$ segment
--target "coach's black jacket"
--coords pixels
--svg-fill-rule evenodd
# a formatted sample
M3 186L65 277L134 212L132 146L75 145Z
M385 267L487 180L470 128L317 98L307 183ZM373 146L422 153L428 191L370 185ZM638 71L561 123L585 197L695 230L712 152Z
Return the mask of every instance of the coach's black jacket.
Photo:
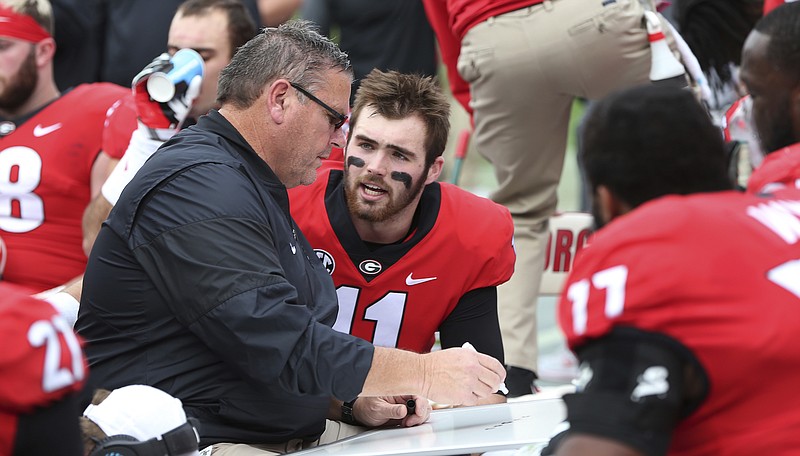
M94 388L111 389L130 384L149 384L182 399L188 415L199 418L202 445L218 442L274 443L294 438L315 439L323 431L331 395L347 401L360 393L372 360L373 346L367 342L331 329L337 313L336 294L330 277L290 218L286 189L223 115L213 111L166 143L142 168L127 187L98 236L87 267L77 329L87 343L85 350L90 362L90 377L83 403L87 404Z

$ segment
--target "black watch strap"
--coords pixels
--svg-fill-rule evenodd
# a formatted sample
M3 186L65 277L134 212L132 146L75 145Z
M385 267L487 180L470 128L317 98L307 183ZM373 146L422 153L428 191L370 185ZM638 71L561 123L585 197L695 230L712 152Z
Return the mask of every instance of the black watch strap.
M357 398L350 401L343 402L341 409L341 421L348 424L353 425L360 426L360 423L357 422L353 414L353 406Z

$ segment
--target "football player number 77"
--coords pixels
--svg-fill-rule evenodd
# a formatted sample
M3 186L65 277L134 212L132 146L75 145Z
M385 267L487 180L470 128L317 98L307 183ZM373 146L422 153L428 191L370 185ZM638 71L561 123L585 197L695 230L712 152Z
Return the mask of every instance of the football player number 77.
M572 313L573 329L576 335L581 335L585 333L588 319L588 305L590 293L594 290L604 290L606 294L604 314L607 318L611 319L620 315L624 309L625 301L625 291L628 274L628 268L623 265L619 265L593 273L590 279L582 279L570 285L567 291L567 298L572 304ZM788 261L769 270L767 276L769 280L800 298L800 259Z

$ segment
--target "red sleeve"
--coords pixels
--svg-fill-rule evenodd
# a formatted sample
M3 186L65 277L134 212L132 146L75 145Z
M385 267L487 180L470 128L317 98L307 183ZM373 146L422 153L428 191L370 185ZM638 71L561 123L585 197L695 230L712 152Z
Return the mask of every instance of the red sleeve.
M134 99L131 94L115 102L107 114L103 131L102 146L102 150L113 159L120 159L124 154L130 142L131 136L133 132L137 127L137 116Z
M470 106L470 93L469 84L461 78L457 70L457 64L460 53L460 40L453 32L450 26L450 20L445 0L423 0L427 17L437 37L442 61L446 68L451 91L454 97L472 117L473 112Z
M785 3L785 1L783 0L765 0L764 2L763 9L764 15L768 14L771 11L781 5Z
M17 290L8 291L11 287L3 286L0 304L0 331L4 336L4 348L0 353L0 410L18 414L31 412L34 408L52 403L81 388L87 371L86 361L83 355L80 342L70 326L50 304L30 297Z
M798 143L768 154L760 166L753 172L748 181L747 188L747 192L754 194L767 191L773 192L775 188L784 186L800 188L800 143Z

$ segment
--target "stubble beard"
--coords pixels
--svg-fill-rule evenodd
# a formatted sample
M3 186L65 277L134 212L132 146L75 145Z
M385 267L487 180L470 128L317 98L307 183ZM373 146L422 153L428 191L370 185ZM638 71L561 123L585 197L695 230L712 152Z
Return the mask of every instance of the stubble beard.
M354 181L345 188L347 206L350 213L362 220L374 223L384 222L392 218L404 209L422 192L424 185L424 180L420 177L416 182L412 182L411 187L406 191L399 194L395 194L394 190L386 184L383 179L373 178L365 178ZM363 201L359 196L360 187L362 183L368 184L373 183L383 188L388 188L386 196L388 201L373 202L369 201Z

